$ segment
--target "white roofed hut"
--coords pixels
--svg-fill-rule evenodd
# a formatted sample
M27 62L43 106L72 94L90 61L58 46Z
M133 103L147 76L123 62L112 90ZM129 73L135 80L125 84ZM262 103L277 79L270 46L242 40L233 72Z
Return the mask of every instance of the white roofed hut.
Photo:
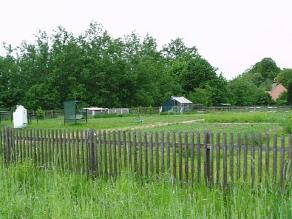
M92 115L93 116L97 114L106 113L108 113L109 108L108 110L108 108L94 107L89 107L85 108L82 109L88 110L87 111L88 115Z
M189 100L182 96L178 97L179 96L171 96L171 98L163 103L162 107L161 108L161 112L172 112L179 113L188 112L192 110L192 106L194 104Z

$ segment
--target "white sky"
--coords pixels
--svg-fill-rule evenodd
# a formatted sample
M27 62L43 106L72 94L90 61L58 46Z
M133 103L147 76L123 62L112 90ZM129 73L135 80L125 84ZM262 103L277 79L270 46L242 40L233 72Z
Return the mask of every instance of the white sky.
M32 42L34 38L33 35L40 29L51 33L59 24L75 34L79 34L88 28L90 22L95 21L102 24L107 31L114 37L121 37L134 31L143 37L147 33L156 38L160 46L169 43L172 38L181 37L188 46L196 46L200 54L204 57L215 67L219 68L226 78L231 79L264 57L272 57L281 68L292 68L292 0L103 0L0 0L0 42L6 42L16 46L24 40Z

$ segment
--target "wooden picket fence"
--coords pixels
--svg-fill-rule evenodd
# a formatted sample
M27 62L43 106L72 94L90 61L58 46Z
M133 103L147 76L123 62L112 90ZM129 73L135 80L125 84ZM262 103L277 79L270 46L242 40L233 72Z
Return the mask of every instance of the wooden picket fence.
M277 134L233 134L205 132L145 132L129 131L61 130L35 129L20 129L2 128L0 132L0 149L6 165L18 162L22 162L28 159L35 163L38 167L47 168L58 168L65 171L72 171L96 177L114 178L127 171L134 174L142 180L146 180L150 178L168 180L173 183L188 184L204 183L208 185L219 185L225 187L233 183L240 182L254 186L260 183L272 183L283 188L291 181L292 141L292 135L286 136L277 136Z

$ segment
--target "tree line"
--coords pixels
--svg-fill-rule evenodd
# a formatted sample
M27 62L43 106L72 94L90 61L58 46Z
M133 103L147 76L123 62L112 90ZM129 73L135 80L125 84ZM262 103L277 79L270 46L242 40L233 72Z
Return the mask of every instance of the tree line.
M271 85L271 81L283 71L270 59L264 60L247 72L231 81L227 81L222 74L197 52L196 47L189 47L179 38L173 40L168 44L159 49L155 38L148 35L143 38L134 33L121 38L113 38L100 24L91 23L86 31L77 37L60 26L50 35L43 31L39 31L35 37L35 42L31 43L24 42L19 46L13 47L4 43L2 50L5 55L0 56L0 108L9 108L21 103L29 109L36 109L40 107L44 109L59 109L63 107L63 101L70 99L78 99L91 106L114 107L159 106L172 95L179 96L185 96L195 103L202 104L209 106L230 103L236 105L271 104L271 100L265 91ZM256 85L261 81L260 86Z

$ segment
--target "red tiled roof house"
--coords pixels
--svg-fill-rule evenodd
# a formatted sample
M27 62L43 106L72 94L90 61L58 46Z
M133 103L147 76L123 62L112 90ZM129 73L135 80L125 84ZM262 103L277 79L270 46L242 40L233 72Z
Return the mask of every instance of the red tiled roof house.
M274 86L270 92L269 91L270 96L271 94L272 100L276 101L284 92L287 92L287 89L281 84L277 84L279 85Z

